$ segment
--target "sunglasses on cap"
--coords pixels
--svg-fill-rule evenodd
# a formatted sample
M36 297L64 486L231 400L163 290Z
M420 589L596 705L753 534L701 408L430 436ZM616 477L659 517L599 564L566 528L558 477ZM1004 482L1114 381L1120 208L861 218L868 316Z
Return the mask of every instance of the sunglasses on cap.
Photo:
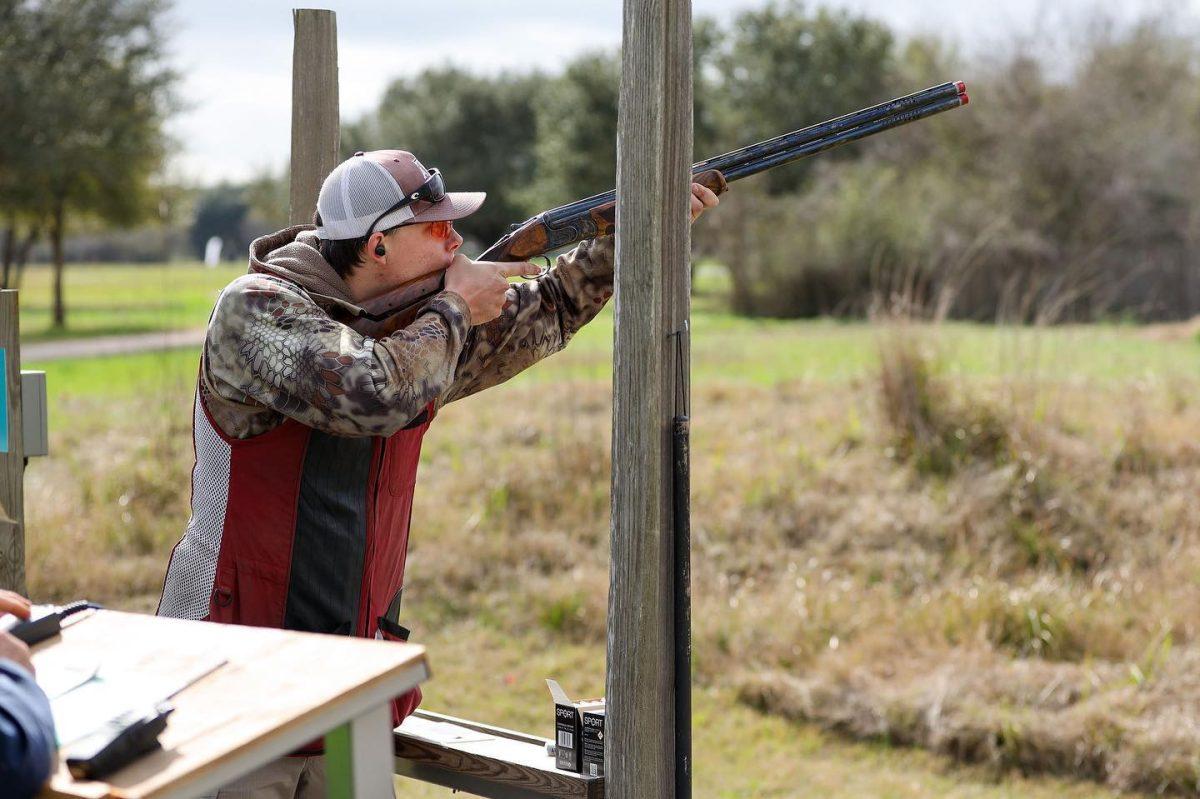
M419 201L434 203L440 202L446 195L444 181L439 169L433 168L424 183L414 191L410 193L382 213L373 221L365 235L370 236L374 231L377 224L385 217L394 212Z

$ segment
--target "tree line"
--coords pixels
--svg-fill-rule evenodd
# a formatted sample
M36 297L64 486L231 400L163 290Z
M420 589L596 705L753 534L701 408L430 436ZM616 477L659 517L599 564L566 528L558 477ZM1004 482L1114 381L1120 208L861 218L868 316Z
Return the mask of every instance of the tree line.
M34 244L43 237L49 243L54 271L54 322L57 327L65 323L63 295L64 241L71 218L86 218L111 226L130 225L154 214L164 197L154 182L169 146L162 125L176 105L172 91L178 77L164 62L163 5L159 0L0 0L0 203L0 257L4 287L14 283Z
M974 102L967 108L738 183L694 232L695 257L715 259L729 271L731 307L739 313L781 316L861 315L884 305L972 319L1041 320L1184 317L1200 313L1200 180L1200 41L1168 14L1124 26L1099 25L1077 32L1065 59L1014 37L1004 52L966 58L934 35L901 38L881 22L862 15L782 0L736 15L728 24L697 18L694 39L696 160L940 82L965 78ZM248 184L203 188L157 185L150 179L166 148L159 124L172 108L173 73L162 64L154 0L0 0L1 13L65 27L35 39L30 56L14 57L9 26L0 26L0 65L15 71L23 112L0 121L0 216L4 224L5 268L40 235L48 234L60 265L65 214L116 224L154 217L154 199L172 210L176 235L159 235L135 254L164 257L183 247L196 257L212 234L225 238L227 256L241 258L251 237L286 223L287 176L266 174ZM343 122L342 153L398 146L441 168L452 188L488 191L488 203L459 227L477 249L541 209L612 188L615 178L619 53L600 50L581 54L556 74L538 72L477 75L449 66L392 81L374 111ZM80 89L65 61L105 66ZM114 16L108 34L67 25L67 21ZM49 132L35 161L18 145L35 130ZM93 239L75 239L81 258L99 252ZM52 46L65 35L90 43L83 48ZM96 92L100 76L116 88Z

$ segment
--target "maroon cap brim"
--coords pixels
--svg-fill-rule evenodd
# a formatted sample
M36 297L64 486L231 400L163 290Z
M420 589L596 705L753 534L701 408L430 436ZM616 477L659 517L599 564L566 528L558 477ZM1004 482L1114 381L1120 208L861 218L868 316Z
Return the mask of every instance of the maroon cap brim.
M421 223L439 221L451 221L461 219L477 211L482 205L486 197L486 192L448 192L441 201L427 206L412 217L411 223Z

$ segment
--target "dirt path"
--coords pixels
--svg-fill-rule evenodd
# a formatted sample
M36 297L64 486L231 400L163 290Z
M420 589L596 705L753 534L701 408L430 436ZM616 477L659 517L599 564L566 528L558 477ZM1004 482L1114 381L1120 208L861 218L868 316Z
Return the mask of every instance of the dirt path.
M21 360L23 364L73 358L84 358L127 354L199 346L204 342L205 330L201 329L152 332L148 333L73 339L26 344L21 346Z

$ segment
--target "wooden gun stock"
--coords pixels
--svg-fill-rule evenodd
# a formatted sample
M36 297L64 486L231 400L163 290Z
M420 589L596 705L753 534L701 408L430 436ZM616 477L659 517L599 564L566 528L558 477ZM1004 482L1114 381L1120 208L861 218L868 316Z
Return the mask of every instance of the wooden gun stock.
M481 255L478 260L501 261L526 261L588 238L611 235L616 231L615 200L610 200L584 210L577 216L558 222L553 221L547 213L540 214L517 227ZM693 176L692 181L703 185L719 195L727 191L728 185L722 173L715 169L704 171Z
M360 304L363 314L345 321L355 331L365 336L380 338L387 336L411 324L422 306L432 297L444 289L445 271L441 270L410 281Z

